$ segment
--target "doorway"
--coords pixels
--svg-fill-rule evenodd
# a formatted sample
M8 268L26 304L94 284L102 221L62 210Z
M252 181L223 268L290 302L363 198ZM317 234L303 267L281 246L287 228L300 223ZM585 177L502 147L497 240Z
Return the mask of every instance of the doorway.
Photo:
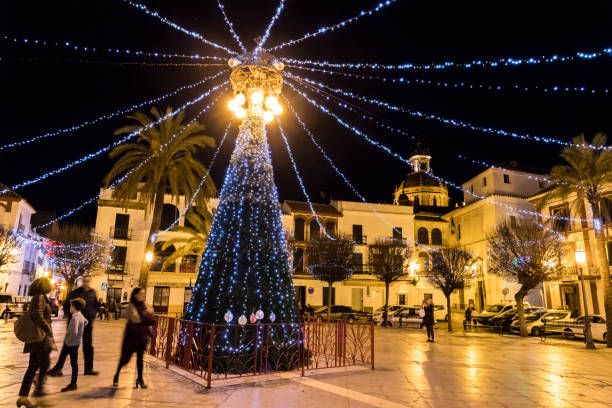
M352 307L354 310L361 311L363 310L363 288L352 288Z
M304 309L306 305L306 286L295 286L296 299L298 303L298 306L300 310Z
M561 296L562 300L562 304L564 309L570 311L573 318L581 314L580 303L580 298L577 284L567 284L565 285L560 285Z

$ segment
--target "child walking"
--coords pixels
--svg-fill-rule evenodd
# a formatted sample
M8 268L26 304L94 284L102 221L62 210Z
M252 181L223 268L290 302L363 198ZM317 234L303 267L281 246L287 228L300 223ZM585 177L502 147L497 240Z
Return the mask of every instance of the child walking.
M69 354L72 371L71 382L65 387L61 389L61 393L78 389L77 388L78 364L78 349L82 339L85 327L88 323L87 319L83 316L81 312L86 306L86 301L82 298L78 298L70 300L70 308L71 318L65 336L64 343L58 361L52 370L48 374L52 376L61 376L60 361L62 365Z

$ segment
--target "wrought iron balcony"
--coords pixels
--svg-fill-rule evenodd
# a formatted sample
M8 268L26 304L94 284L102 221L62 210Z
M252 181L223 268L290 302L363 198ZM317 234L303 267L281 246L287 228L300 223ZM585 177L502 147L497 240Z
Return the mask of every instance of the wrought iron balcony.
M116 227L110 227L109 230L109 237L114 239L131 240L132 238L132 229L130 228Z

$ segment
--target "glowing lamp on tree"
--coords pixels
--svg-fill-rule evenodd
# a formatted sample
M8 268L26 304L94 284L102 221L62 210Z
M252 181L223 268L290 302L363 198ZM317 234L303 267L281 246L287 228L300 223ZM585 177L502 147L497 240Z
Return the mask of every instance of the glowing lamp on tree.
M9 253L11 256L15 256L19 255L20 252L18 248L11 248L9 252Z

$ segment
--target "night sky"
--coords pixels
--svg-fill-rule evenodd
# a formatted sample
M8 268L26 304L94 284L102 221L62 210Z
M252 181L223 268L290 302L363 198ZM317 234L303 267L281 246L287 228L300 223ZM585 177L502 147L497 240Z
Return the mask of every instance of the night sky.
M421 64L449 61L468 62L477 59L550 55L572 55L579 51L599 51L612 45L612 4L608 1L574 2L572 7L552 1L452 2L400 0L390 7L337 30L277 51L276 56L344 62L414 63ZM509 89L515 85L547 87L556 86L612 89L612 57L604 57L597 60L503 68L391 71L345 70L356 73L430 80L462 81L503 86L503 91L474 90L418 85L402 85L325 75L296 70L291 71L341 88L410 108L480 125L568 141L582 131L590 138L596 131L612 135L610 95L567 93L547 94L538 90L526 92ZM86 54L61 48L17 45L0 39L0 64L2 143L17 141L73 125L158 96L218 71L221 67L121 65L117 62L169 63L190 60ZM4 2L0 14L0 35L65 42L93 47L110 47L227 57L225 53L177 31L119 0L90 1L36 1ZM430 149L434 174L461 183L484 169L456 157L460 154L494 163L512 161L546 170L558 162L559 146L535 143L458 128L389 111L362 103L355 103L384 122L412 134ZM370 202L391 202L393 189L410 169L343 128L285 87L284 91L332 159ZM128 122L123 116L25 146L0 152L0 182L10 186L63 165L116 140L112 131ZM96 194L112 163L106 154L32 186L17 190L37 209L62 213ZM344 19L375 6L376 1L289 0L266 45L271 46ZM358 200L324 160L286 108L281 118L309 194L317 202L323 189L328 198ZM240 50L227 29L215 0L193 1L145 1L148 6L174 22L230 48ZM247 48L254 48L254 38L262 34L279 1L224 1L227 13ZM304 200L275 124L268 133L280 199ZM414 149L414 140L382 129L352 113L335 107L333 112L407 158ZM230 116L225 99L202 118L209 134L219 140ZM224 146L211 172L220 189L237 131L234 124L231 138ZM206 86L179 94L156 105L160 110L168 105L176 107L205 91ZM92 224L95 219L95 204L68 220ZM187 112L187 120L204 107L201 102ZM206 166L214 150L200 153ZM331 103L313 94L314 98L331 107Z

